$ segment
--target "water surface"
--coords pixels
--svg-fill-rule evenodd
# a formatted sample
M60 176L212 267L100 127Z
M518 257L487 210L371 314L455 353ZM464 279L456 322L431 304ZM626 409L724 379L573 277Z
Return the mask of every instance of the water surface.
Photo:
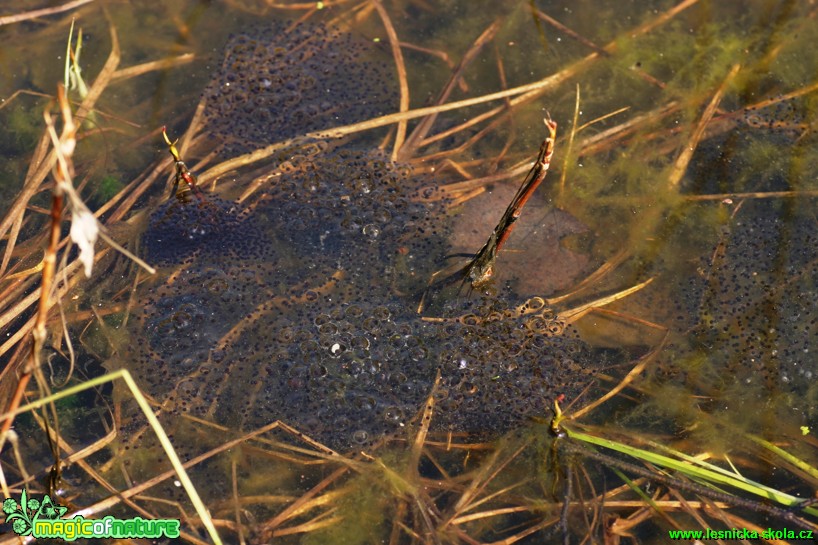
M815 67L812 9L807 2L688 3L676 13L673 2L591 2L512 3L493 10L464 1L434 7L412 2L386 6L402 43L412 109L434 103L455 64L489 25L497 24L496 34L456 80L446 103L563 74L564 80L487 124L472 126L390 158L395 131L389 128L360 134L317 152L286 151L206 186L219 224L171 214L160 242L150 229L141 249L163 269L135 292L141 305L126 328L144 347L135 370L168 414L189 414L246 432L281 416L341 450L387 432L385 420L366 430L361 410L395 417L390 434L411 441L411 407L421 408L438 368L452 363L433 429L445 443L448 430L468 444L527 425L534 416L548 419L554 398L581 407L612 386L646 354L651 358L639 386L587 416L603 430L642 430L693 455L704 450L753 458L746 471L783 487L765 457L740 442L750 431L814 461L813 428L817 402L814 381L815 290L814 139L811 126ZM152 158L166 153L158 136L146 136L163 123L182 134L204 89L210 100L228 100L207 84L223 67L227 35L303 15L305 11L179 2L162 13L130 6L111 6L125 66L190 51L195 61L111 85L99 107L139 126L105 118L77 151L77 169L88 173L87 199L100 204L135 177ZM542 121L546 112L560 124L556 158L546 181L496 265L501 275L487 299L462 297L433 317L498 316L534 297L554 297L600 268L608 271L571 300L554 305L557 311L653 279L645 289L577 322L578 333L550 337L515 317L484 324L423 322L414 310L415 298L452 250L467 232L484 241L506 204L504 184L519 184L545 133ZM191 166L218 144L219 155L195 170L262 144L398 110L398 92L392 65L389 41L375 10L328 4L315 18L334 21L344 35L369 43L368 68L344 82L349 97L371 88L375 101L338 111L351 117L323 116L337 106L311 97L299 118L288 107L300 92L250 63L248 78L279 102L273 113L259 100L275 139L259 130L255 111L207 113L214 137L184 157ZM45 29L29 24L4 28L9 41L36 34L41 64L4 57L3 71L17 76L0 87L4 97L21 86L51 93L68 20L64 18ZM0 111L6 120L9 180L19 179L43 102L27 97ZM383 383L401 394L388 403L381 388L365 382L335 382L336 406L325 413L298 388L373 361L386 361ZM462 206L422 198L424 188L502 173L516 167L521 174L483 185L486 191ZM529 505L524 517L462 528L485 541L515 534L518 524L534 525L557 512L505 496L492 506ZM84 50L85 75L95 74L108 52L108 22L90 5L79 19L90 38ZM393 496L383 484L369 506L369 534L354 537L362 542L387 536L391 528L374 513L388 512ZM440 114L428 135L454 128L489 108L510 105L500 101ZM139 205L151 215L167 208L168 188L158 182ZM264 490L258 462L250 456L243 467L246 495ZM522 366L539 366L543 385L503 380ZM192 457L207 432L180 428L181 450ZM543 458L530 448L505 478L512 483ZM253 179L283 169L241 205L231 205ZM444 458L424 475L438 477L470 463ZM380 312L391 330L361 335L365 320ZM211 248L196 238L196 227L227 233ZM108 366L133 364L108 345L99 354ZM294 468L278 467L282 488L299 489ZM526 485L520 495L556 499L543 492L547 478ZM304 361L284 382L272 361ZM238 355L228 369L241 383L224 382L220 362L232 352ZM795 493L808 493L811 480L784 479ZM585 38L582 42L537 14L538 9ZM445 402L455 392L469 396L463 412ZM661 541L660 527L647 523L636 530ZM534 425L526 440L540 442L547 430ZM441 492L431 501L443 512L452 507ZM578 517L570 519L576 535L591 532ZM107 302L101 289L88 288L94 303ZM307 540L338 539L327 534L307 532ZM498 443L500 454L517 444L513 438ZM270 505L262 502L257 516L268 521ZM314 55L333 55L333 49L307 47ZM591 370L594 389L582 393ZM123 316L116 313L107 323L117 327ZM183 408L185 393L198 400Z

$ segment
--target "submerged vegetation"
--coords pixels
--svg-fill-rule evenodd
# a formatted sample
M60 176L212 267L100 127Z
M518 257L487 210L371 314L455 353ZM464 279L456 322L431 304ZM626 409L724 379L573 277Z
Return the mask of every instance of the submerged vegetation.
M652 2L650 7L602 1L508 3L492 12L471 2L356 2L282 3L234 0L205 7L181 2L158 17L127 5L54 10L40 29L0 16L0 30L56 54L76 15L84 42L71 41L64 62L68 94L51 99L63 67L35 66L2 92L4 178L17 194L0 223L3 345L1 486L6 497L47 494L83 517L180 517L185 542L422 543L665 543L668 529L818 529L816 306L815 138L813 124L818 57L811 56L817 10L808 2ZM543 182L534 195L522 189L502 216L525 175ZM533 280L543 275L570 289L555 294ZM224 37L225 53L204 52L215 36ZM233 39L223 35L226 15L237 20ZM161 124L182 138L163 145ZM569 262L587 264L565 278ZM480 243L460 248L470 232ZM96 222L79 197L95 205Z

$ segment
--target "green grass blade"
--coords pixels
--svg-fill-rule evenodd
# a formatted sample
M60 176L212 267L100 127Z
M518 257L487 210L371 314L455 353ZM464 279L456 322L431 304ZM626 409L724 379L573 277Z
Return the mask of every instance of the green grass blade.
M800 459L781 448L762 438L751 434L747 434L748 438L786 461L801 470L818 480L818 468L815 467Z
M0 415L0 421L12 416L37 409L47 404L65 398L94 387L119 379L124 381L145 416L163 448L182 485L187 493L201 520L208 532L214 544L221 545L222 541L205 506L187 473L170 440L146 399L127 370L121 369L77 385L22 406L13 411Z
M64 80L63 85L66 90L70 89L69 88L69 79L71 51L71 47L73 35L75 20L76 19L72 18L66 50L65 58L64 71Z
M770 500L789 507L799 507L805 500L776 490L746 478L734 475L721 468L717 471L704 466L717 467L699 461L687 456L688 460L684 461L634 447L614 441L563 428L571 438L619 452L640 460L646 461L661 467L674 470L695 479L706 482L730 486ZM809 507L802 510L807 513L818 517L818 510Z

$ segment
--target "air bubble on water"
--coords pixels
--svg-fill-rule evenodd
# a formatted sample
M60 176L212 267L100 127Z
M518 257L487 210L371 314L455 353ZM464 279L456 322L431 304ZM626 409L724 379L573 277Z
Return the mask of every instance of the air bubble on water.
M368 224L363 227L362 231L364 235L368 238L373 240L377 238L380 233L380 229L376 225L372 224Z

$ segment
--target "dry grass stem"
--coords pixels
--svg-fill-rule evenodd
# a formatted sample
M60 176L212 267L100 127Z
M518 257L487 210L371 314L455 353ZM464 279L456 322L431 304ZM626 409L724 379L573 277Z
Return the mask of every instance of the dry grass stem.
M555 86L567 79L567 75L561 72L558 76L550 76L538 81L503 91L432 107L421 108L402 113L390 114L362 122L321 131L312 132L300 137L273 144L261 149L223 162L202 173L199 177L200 183L204 183L233 170L252 164L265 159L280 150L307 143L317 139L333 139L397 123L403 120L415 119L433 114L459 109L488 102L518 95L532 91L541 91Z
M678 191L678 186L685 174L693 154L705 132L706 128L716 111L726 90L739 71L740 65L736 64L732 68L722 83L713 96L692 133L688 141L677 158L669 175L667 182L668 186L671 191Z
M653 278L611 295L600 298L590 302L560 312L559 315L567 324L573 323L592 310L612 303L625 298L642 289L652 282ZM553 300L546 300L546 304L553 304Z
M313 502L315 497L337 481L349 471L347 467L340 467L312 488L280 513L262 525L261 530L263 535L271 535L275 531L285 522L296 516L307 508Z
M579 155L584 156L597 154L625 144L625 140L643 127L654 124L678 111L682 107L678 102L673 101L648 112L637 115L619 125L610 128L580 141L578 145Z
M195 60L195 55L191 53L186 53L172 58L157 60L122 69L116 70L111 76L110 80L112 83L140 76L154 71L165 70L185 65Z
M12 24L60 13L74 9L90 3L96 0L74 0L61 5L30 11L22 13L0 17L0 26Z
M576 96L574 112L573 116L567 144L565 147L563 166L558 187L558 195L560 198L564 195L566 180L569 170L569 162L572 156L575 137L579 129L577 127L580 109L580 87L578 83L576 86Z
M292 527L274 530L270 536L274 538L301 533L307 533L332 526L343 520L343 517L337 516L332 516L332 511L323 514L306 523Z
M564 25L557 20L540 10L534 9L534 13L536 16L566 35L602 55L607 55L608 53L605 49L599 46L575 31Z
M452 69L456 66L451 60L447 52L440 50L431 49L414 44L405 42L400 42L400 46L405 49L408 49L424 53L439 58L451 69ZM461 90L466 91L463 88L461 83Z
M756 192L693 195L684 195L685 200L694 202L699 201L720 201L726 204L733 204L732 200L757 199L773 199L796 198L814 197L818 196L818 190L792 190L790 191Z
M395 66L397 71L400 93L400 97L399 112L405 112L409 110L410 100L406 69L400 44L397 34L388 13L382 4L380 0L371 0L381 19L387 34L395 62ZM391 155L393 161L397 159L399 152L403 146L407 128L407 120L398 121L393 151Z
M596 400L571 414L570 418L575 420L592 411L597 407L614 397L637 379L642 372L654 361L666 344L669 336L665 335L658 345L653 348L649 353L642 357L639 361L615 387Z
M495 465L501 452L497 450L491 454L487 461L479 471L472 479L464 490L451 510L451 514L444 523L444 526L452 524L452 521L463 513L473 508L478 497L482 492L502 471L509 464L520 455L523 450L529 446L530 442L526 441L517 447L514 451L498 464Z
M415 473L419 467L421 457L426 441L433 416L435 401L435 394L440 385L441 374L438 370L430 393L427 398L421 413L420 424L418 431L412 444L410 454L408 466L412 472L412 476L419 478Z
M452 72L451 76L438 97L436 104L443 105L453 91L456 84L461 80L463 72L475 59L484 46L492 40L499 30L501 25L501 19L492 23L475 41ZM407 140L398 158L403 160L414 155L417 149L419 141L423 140L435 122L438 112L433 112L423 119L413 131Z

